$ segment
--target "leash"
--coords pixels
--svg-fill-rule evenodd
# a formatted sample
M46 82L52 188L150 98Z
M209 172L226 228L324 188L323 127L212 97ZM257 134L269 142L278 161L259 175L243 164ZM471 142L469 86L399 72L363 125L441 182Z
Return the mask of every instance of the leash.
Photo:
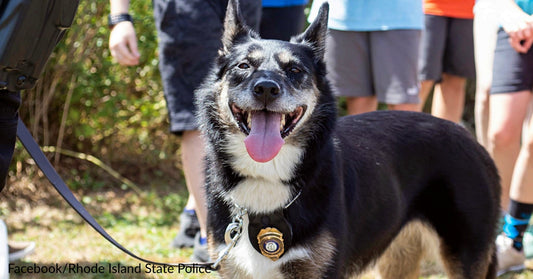
M56 190L71 207L94 229L109 242L122 251L132 257L140 261L154 265L171 266L177 267L182 266L196 268L205 268L205 270L215 271L218 270L220 262L226 257L228 252L235 245L236 241L232 246L228 246L226 253L220 253L218 258L215 262L203 263L163 263L150 260L138 256L120 244L106 232L73 194L66 184L53 167L38 145L21 119L18 118L17 136L27 151L34 160L36 164ZM242 227L242 219L239 226Z

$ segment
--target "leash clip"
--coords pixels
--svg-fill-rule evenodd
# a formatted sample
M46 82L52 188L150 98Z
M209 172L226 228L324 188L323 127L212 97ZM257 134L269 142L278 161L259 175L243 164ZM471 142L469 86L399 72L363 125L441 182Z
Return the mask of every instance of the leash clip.
M232 222L227 227L225 233L225 237L226 247L219 254L217 260L213 263L211 267L215 270L217 270L221 261L225 259L236 244L242 235L244 221L243 217L247 214L247 210L237 205L236 206L240 212L233 218Z

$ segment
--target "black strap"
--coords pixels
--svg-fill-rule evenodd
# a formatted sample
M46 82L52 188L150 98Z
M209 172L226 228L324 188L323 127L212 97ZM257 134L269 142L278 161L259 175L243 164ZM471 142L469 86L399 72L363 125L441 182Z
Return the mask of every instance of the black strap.
M139 257L124 247L111 237L98 223L79 201L74 195L56 171L33 138L21 119L19 117L17 131L17 136L27 151L41 170L57 191L79 215L101 235L116 247L137 260L156 265L173 266L190 266L196 268L205 268L205 270L216 270L212 267L213 263L162 263L149 260Z

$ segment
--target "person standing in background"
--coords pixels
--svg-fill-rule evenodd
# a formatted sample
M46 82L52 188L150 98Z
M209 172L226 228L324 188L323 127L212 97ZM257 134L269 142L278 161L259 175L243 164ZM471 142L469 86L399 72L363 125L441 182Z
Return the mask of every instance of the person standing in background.
M347 108L348 114L357 114L377 110L378 102L388 105L388 109L418 111L419 107L418 57L419 53L420 38L424 23L423 19L422 2L418 0L329 0L330 10L328 26L329 32L326 42L326 50L325 59L328 70L327 74L336 95L346 97ZM313 21L323 0L315 0L312 5L309 21Z
M496 238L499 274L524 268L525 255L523 247L523 238L533 212L533 126L532 115L528 113L529 104L533 101L532 91L533 85L533 51L531 47L533 43L533 0L502 0L495 3L500 15L500 22L502 26L498 32L494 61L491 91L489 98L490 109L488 135L489 141L489 151L495 162L500 174L503 194L509 191L507 213L504 218L503 233ZM527 126L527 132L523 130L524 122Z
M422 105L424 104L434 85L435 85L431 110L432 115L458 123L461 121L464 106L466 78L474 79L476 76L474 58L473 27L473 8L476 0L424 0L425 28L422 37L422 43L420 47L420 73L421 87L420 94Z

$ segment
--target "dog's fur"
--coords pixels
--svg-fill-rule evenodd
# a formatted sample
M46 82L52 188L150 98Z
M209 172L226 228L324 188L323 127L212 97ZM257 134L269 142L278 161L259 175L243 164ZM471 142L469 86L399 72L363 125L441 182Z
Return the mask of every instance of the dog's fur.
M496 263L494 241L499 210L500 185L496 168L486 151L459 125L420 113L398 112L376 112L337 119L336 102L325 76L324 53L328 7L324 3L317 18L305 32L287 42L261 39L244 24L239 14L237 0L230 0L226 15L223 45L213 69L204 84L197 92L197 105L201 127L207 142L206 188L208 204L208 222L209 244L213 259L225 245L224 238L225 229L237 213L236 204L247 209L249 214L266 214L281 210L292 227L292 239L286 252L278 261L272 261L255 250L248 237L248 215L244 219L244 231L240 240L221 264L220 274L226 278L346 278L360 273L376 262L383 278L416 278L423 248L423 236L427 232L438 236L441 255L449 278L495 278ZM285 114L287 123L280 123L284 142L273 158L257 158L244 142L250 131L245 119L250 111ZM288 206L298 193L302 193Z

